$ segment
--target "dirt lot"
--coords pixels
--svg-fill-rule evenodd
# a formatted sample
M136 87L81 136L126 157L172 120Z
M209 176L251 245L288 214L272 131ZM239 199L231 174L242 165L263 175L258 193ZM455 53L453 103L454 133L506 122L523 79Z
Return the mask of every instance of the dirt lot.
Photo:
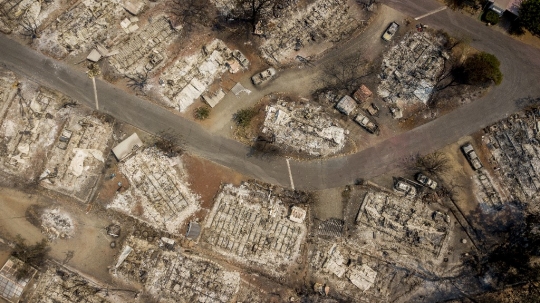
M227 168L201 158L185 154L183 157L184 165L188 172L188 183L190 184L190 188L195 194L200 196L201 209L187 220L185 221L190 221L194 220L202 222L214 205L214 199L220 188L221 184L228 183L234 184L236 186L247 179L246 177L235 172ZM179 232L184 233L187 231L187 224L185 228Z
M113 263L117 251L109 247L110 240L105 233L105 228L110 222L107 217L100 213L84 211L81 206L60 196L49 198L41 191L37 191L30 194L4 187L0 187L0 206L2 213L0 220L1 236L11 240L20 233L30 244L39 241L44 237L39 228L28 221L26 211L29 206L34 205L48 208L57 207L70 214L75 224L75 229L73 237L68 239L59 239L49 243L51 249L50 256L59 262L64 263L93 276L106 283L111 279L106 268Z

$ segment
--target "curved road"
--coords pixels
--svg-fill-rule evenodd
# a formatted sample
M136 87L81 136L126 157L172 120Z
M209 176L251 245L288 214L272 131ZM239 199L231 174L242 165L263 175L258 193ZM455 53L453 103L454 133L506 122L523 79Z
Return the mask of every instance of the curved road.
M398 166L403 157L418 153L425 154L443 147L518 110L521 106L515 101L528 97L540 97L540 50L526 45L483 25L474 19L448 9L423 19L422 23L456 34L466 35L473 39L471 46L495 54L501 62L501 68L505 78L502 84L494 89L486 96L418 128L391 138L356 154L329 159L309 161L290 161L295 187L303 189L315 189L330 188L352 183L357 178L369 178L380 175ZM101 109L120 120L134 125L148 132L156 134L169 133L181 136L181 142L188 151L260 180L289 187L289 177L286 163L283 158L250 156L249 148L235 141L209 133L198 125L180 117L154 104L131 95L103 81L97 81ZM0 34L0 62L8 68L41 84L58 90L78 101L94 106L92 82L85 75L64 63L48 58ZM410 16L419 16L439 7L439 3L429 0L388 0L382 2ZM298 70L299 75L304 71Z

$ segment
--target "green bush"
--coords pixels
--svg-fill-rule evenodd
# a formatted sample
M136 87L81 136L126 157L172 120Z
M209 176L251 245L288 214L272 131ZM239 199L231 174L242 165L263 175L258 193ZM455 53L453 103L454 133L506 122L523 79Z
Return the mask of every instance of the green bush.
M490 10L488 11L487 11L484 17L485 21L493 25L497 24L498 23L500 18L498 14L495 12L491 10Z
M252 108L245 108L247 109L242 109L236 112L234 116L234 119L237 124L238 125L242 127L246 127L248 126L255 115L255 110Z
M210 114L211 108L207 106L201 106L197 108L196 107L194 114L194 115L197 120L204 120L208 118Z

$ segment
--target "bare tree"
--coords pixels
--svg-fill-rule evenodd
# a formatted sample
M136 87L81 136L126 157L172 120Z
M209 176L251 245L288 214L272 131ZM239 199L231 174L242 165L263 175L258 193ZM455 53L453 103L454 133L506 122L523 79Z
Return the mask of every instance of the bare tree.
M258 23L263 20L270 14L271 14L274 2L273 0L237 0L237 6L239 18L242 21L247 22L252 25L252 30L255 31Z
M323 69L323 72L318 79L322 91L332 91L337 93L339 92L347 94L351 93L360 86L362 79L373 73L368 62L364 60L359 56L352 56L340 59L326 65Z
M213 12L211 9L212 5L209 0L171 0L170 5L171 12L174 16L174 22L177 24L182 24L185 31L189 32L193 30L194 26L198 25L209 26L213 17Z
M31 17L27 17L22 20L20 24L22 28L21 34L26 37L28 38L32 41L37 38L39 37L38 29L38 25L35 19Z
M438 176L446 174L450 168L449 160L446 155L438 151L424 156L417 155L416 159L414 163L416 169L423 171L432 175L436 175Z
M142 94L143 93L145 88L148 83L148 73L144 73L146 74L138 74L134 76L125 76L129 79L128 80L127 86L131 88L135 91L139 90Z

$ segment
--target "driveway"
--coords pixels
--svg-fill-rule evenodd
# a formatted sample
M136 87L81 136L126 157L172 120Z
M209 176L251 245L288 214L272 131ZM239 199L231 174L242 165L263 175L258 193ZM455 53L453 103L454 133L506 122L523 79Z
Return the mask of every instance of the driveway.
M472 38L472 47L493 53L499 58L504 76L503 83L484 97L458 109L449 114L408 132L398 135L356 154L323 160L303 161L289 161L296 188L309 189L330 188L352 183L357 178L372 178L398 167L403 157L418 153L425 154L441 148L518 110L517 99L540 96L540 51L484 26L476 20L449 9L422 19L423 23L435 28L442 28L452 34L464 34ZM249 148L237 142L209 132L194 123L180 117L156 105L131 95L102 81L97 81L100 109L123 121L154 134L171 133L180 135L179 142L190 152L260 180L285 186L289 186L289 177L285 159L273 157L262 158L250 156ZM8 68L41 84L59 90L72 98L94 107L93 92L91 82L84 74L65 64L46 57L0 34L0 61ZM419 16L440 6L438 2L430 0L413 1L389 0L382 2L411 16ZM297 88L296 81L310 76L311 72L307 69L298 71L299 78L284 76L283 81L290 80L287 88ZM273 86L269 85L260 95L271 92Z

